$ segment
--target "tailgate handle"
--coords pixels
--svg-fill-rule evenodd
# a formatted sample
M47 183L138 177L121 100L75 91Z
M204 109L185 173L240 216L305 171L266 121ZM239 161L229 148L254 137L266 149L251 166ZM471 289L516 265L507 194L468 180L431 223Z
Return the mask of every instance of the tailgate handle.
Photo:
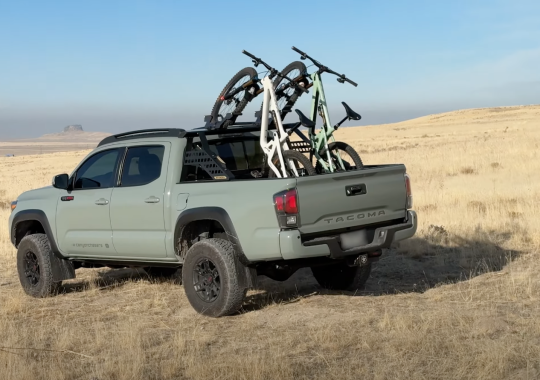
M346 186L346 195L349 196L361 195L366 194L367 191L366 188L365 184L361 184L357 185L352 185Z

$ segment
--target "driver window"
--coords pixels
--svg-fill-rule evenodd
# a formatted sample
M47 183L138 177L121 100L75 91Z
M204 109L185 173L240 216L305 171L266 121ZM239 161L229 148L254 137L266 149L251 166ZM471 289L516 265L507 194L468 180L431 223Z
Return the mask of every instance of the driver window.
M113 186L115 177L115 171L119 155L119 149L112 150L109 150L98 153L89 158L78 170L76 174L76 179L74 183L74 189L103 188L108 188Z

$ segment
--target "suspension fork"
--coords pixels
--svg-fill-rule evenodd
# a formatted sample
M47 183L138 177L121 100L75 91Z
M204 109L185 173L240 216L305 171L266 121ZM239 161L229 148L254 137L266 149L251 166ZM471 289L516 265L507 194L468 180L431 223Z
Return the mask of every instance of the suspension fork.
M311 116L312 122L316 122L317 115L320 111L321 118L323 119L323 125L319 134L311 133L310 131L310 137L313 142L313 147L316 157L325 171L334 172L334 167L328 146L328 131L332 126L328 110L324 91L319 73L316 72L311 75L313 90L312 101ZM326 150L326 161L320 157L319 152L323 146Z
M286 141L288 136L284 131L279 109L277 103L276 97L272 81L267 75L262 81L264 92L262 112L260 143L263 150L267 155L268 166L280 176L287 177L286 169L283 156L282 151L290 149ZM273 131L273 139L269 142L267 138L268 130L268 115L271 111L276 128L276 131ZM276 152L277 153L281 166L281 174L271 160ZM294 174L297 175L296 169L293 164L293 168Z

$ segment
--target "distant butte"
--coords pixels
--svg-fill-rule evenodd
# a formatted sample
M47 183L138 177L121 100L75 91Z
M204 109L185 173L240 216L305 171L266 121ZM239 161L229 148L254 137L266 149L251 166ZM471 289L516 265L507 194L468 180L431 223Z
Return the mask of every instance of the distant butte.
M83 125L69 125L65 127L63 131L65 133L80 132L84 132L82 126Z

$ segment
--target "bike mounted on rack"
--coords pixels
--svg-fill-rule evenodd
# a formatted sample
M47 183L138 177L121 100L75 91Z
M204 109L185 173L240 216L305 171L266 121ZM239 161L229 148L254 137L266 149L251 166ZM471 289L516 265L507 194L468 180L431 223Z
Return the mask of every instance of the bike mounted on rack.
M263 65L268 70L266 76L259 81L258 76L251 75L248 81L228 89L219 97L217 102L227 106L227 101L234 105L242 104L245 108L245 99L251 99L262 93L263 97L262 110L255 113L257 120L253 123L236 123L236 118L242 114L237 111L228 113L223 118L221 114L205 116L206 127L209 130L225 130L231 125L251 124L260 126L260 144L264 152L266 164L270 168L269 177L283 177L307 175L315 175L315 170L308 159L299 152L290 149L289 133L285 131L281 117L281 110L277 103L278 98L276 94L272 80L277 77L289 83L283 90L294 87L296 91L307 92L304 88L262 60L246 51L242 52L251 58L255 66ZM302 117L300 122L296 123L291 130L296 131L302 124ZM243 72L250 73L247 69L240 70L239 75ZM243 97L237 96L243 93ZM269 132L272 137L269 139Z
M333 134L346 120L360 120L361 116L355 112L344 102L342 102L346 112L346 116L338 123L332 127L326 99L322 82L321 75L326 72L337 76L337 82L342 83L348 82L357 88L357 84L346 77L345 74L339 74L308 55L302 51L293 46L292 49L301 55L302 60L308 59L319 69L308 76L312 81L305 87L308 89L313 88L312 103L310 116L310 120L316 124L317 115L321 116L323 123L321 130L315 134L315 126L308 130L309 139L303 140L310 143L312 153L315 157L317 161L317 168L319 172L333 172L337 170L350 170L350 163L343 162L340 151L347 153L353 161L356 168L362 168L363 164L359 156L351 146L343 142L336 142Z
M332 128L320 75L325 71L338 76L338 82L342 83L346 81L357 86L353 81L321 64L303 52L293 47L301 56L301 60L310 59L318 69L315 73L308 74L305 65L299 61L293 62L279 72L259 58L245 51L242 52L251 58L255 68L262 64L267 70L267 75L260 80L257 71L250 67L240 70L227 84L216 101L210 115L205 116L205 132L224 134L231 126L236 130L260 130L260 145L264 152L264 161L261 173L253 174L254 177L266 176L269 167L268 177L283 177L309 175L362 168L363 164L359 156L353 148L346 143L334 141L333 133L347 120L360 120L361 116L355 112L345 103L346 117ZM235 177L210 149L204 133L199 133L200 146L194 152L187 155L188 159L199 160L214 179L229 179ZM311 87L314 88L311 119L295 108L299 121L293 124L284 124L283 119L292 109L297 99ZM256 120L252 122L236 122L246 105L261 93L264 93L261 110L255 113ZM323 118L323 126L319 132L315 130L317 113ZM342 159L342 153L347 153L354 162L348 162ZM299 137L301 141L290 141L293 132ZM298 129L302 126L307 128L308 137ZM311 163L315 160L316 167ZM309 159L304 155L309 153Z

